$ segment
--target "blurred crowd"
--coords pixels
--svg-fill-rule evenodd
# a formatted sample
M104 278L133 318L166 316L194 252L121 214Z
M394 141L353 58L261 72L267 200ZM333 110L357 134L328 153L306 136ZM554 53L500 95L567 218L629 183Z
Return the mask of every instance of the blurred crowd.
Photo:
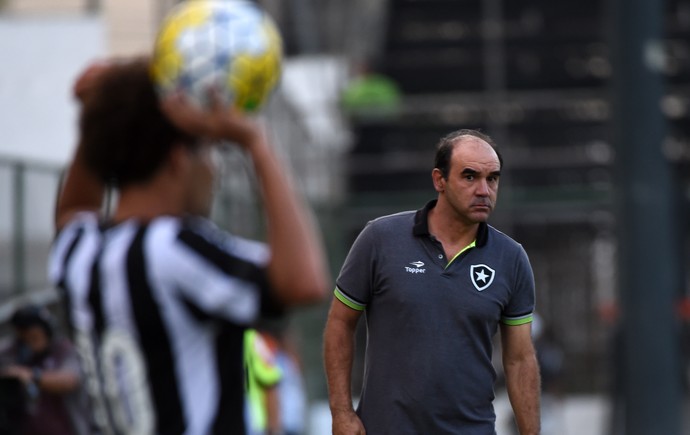
M10 330L0 350L0 435L81 435L94 433L88 416L90 412L84 388L85 380L78 355L70 339L63 332L57 317L45 306L30 304L16 309L9 321ZM300 435L305 433L308 403L304 382L300 352L291 328L278 328L263 327L245 332L246 404L246 421L249 435Z

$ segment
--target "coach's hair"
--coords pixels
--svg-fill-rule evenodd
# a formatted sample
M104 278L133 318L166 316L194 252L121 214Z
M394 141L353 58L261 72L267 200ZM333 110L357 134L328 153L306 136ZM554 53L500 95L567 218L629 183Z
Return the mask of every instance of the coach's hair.
M501 169L503 166L503 159L501 153L499 152L495 143L491 137L477 130L469 129L461 129L452 132L441 138L437 145L434 167L440 170L444 178L448 178L450 167L450 162L453 150L458 140L459 139L464 136L472 136L480 139L488 143L494 150L497 154Z
M99 80L97 85L84 101L80 121L81 144L87 164L104 183L110 183L120 187L149 180L162 165L175 143L191 147L194 143L193 138L175 127L164 115L159 106L159 99L150 75L150 65L147 57L118 62L108 69Z

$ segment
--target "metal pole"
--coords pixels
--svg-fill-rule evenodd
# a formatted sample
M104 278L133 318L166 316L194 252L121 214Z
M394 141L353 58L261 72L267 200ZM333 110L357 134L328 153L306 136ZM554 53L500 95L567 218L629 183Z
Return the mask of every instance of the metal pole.
M482 18L484 82L485 119L486 119L487 132L495 141L506 159L507 170L502 171L501 178L501 193L499 202L504 205L498 207L497 211L492 217L492 222L508 234L512 234L514 230L514 222L512 210L514 206L513 191L513 179L510 168L510 151L508 136L508 128L504 116L501 112L503 104L507 101L507 80L505 42L506 44L503 13L503 0L484 0L482 4Z
M315 2L311 0L294 0L291 10L293 22L298 48L302 52L306 54L315 54L324 48L322 44L324 37L324 32L328 30L321 27L321 23L317 18L317 8L322 4L319 2Z
M26 281L25 248L26 237L25 226L25 167L23 163L16 163L13 167L14 178L13 183L14 190L13 195L13 221L12 225L13 231L13 248L12 255L13 261L14 291L15 295L19 295L27 290Z
M664 0L612 0L610 14L612 37L611 49L614 73L612 84L613 110L613 136L616 148L616 169L619 272L619 292L622 310L622 329L620 355L622 375L621 379L624 407L624 428L618 432L628 435L680 435L681 388L678 326L674 306L681 274L674 257L677 234L674 229L672 169L662 153L662 145L666 132L665 118L659 109L664 86L661 71L663 64L662 33Z

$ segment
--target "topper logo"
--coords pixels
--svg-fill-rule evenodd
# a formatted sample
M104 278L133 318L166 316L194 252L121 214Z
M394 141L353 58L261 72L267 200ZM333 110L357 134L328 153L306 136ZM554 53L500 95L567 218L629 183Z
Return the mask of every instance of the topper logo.
M416 274L421 273L425 273L426 269L421 268L425 265L422 261L415 261L408 264L415 266L416 267L413 267L405 266L405 270L406 272Z

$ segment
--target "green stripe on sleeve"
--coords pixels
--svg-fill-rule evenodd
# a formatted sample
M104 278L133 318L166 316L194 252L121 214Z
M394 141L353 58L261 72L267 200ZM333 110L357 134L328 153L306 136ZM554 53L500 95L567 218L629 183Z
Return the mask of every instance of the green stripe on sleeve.
M517 326L525 324L530 323L533 321L533 315L532 313L528 314L528 315L516 318L512 318L502 317L501 320L502 323L511 326Z
M337 299L348 307L358 311L364 311L366 306L358 303L347 297L337 286L334 291L334 294Z

